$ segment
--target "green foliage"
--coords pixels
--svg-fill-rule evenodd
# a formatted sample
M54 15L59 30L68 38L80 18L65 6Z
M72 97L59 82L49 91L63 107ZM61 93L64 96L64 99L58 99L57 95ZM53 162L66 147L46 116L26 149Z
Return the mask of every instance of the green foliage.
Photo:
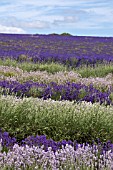
M113 91L110 95L110 100L113 101Z
M87 92L83 89L81 89L79 95L79 97L80 99L85 97L87 94Z
M42 87L37 87L33 86L32 89L31 87L28 93L31 95L29 96L38 97L42 97L43 95L43 91L44 91Z
M8 71L10 72L4 72L0 71L0 76L5 75L3 76L10 77L16 76L15 75L15 73L13 72Z
M63 36L61 35L66 36L73 36L69 33L65 33L65 32L59 35Z
M2 61L4 60L0 60L0 65L5 66L10 66L17 67L23 70L24 71L28 71L28 72L32 71L36 71L38 70L43 71L47 71L49 73L55 73L61 71L65 71L69 69L65 66L61 64L52 62L46 63L41 63L25 62L25 61L20 63L14 60L6 59L8 60Z
M48 34L51 35L60 35L56 33L50 33L52 34Z
M16 67L17 65L17 61L16 60L12 60L8 58L4 60L0 59L0 65L3 66L11 66Z
M45 71L45 70L49 73L53 73L53 74L60 71L64 71L68 70L65 65L64 67L62 64L52 62L50 63L44 64L40 64L39 69L41 71Z
M109 64L111 65L105 65L102 64L98 65L99 66L92 68L94 67L82 67L77 69L76 71L80 74L82 74L80 75L84 78L85 77L103 77L107 75L108 75L108 74L113 72L113 65Z
M53 62L43 63L35 63L28 61L30 62L26 62L26 61L20 63L14 60L7 59L5 60L0 60L0 65L5 66L10 66L17 67L23 70L24 71L28 71L28 72L32 71L36 71L38 70L43 71L47 71L48 73L52 73L52 74L56 73L60 71L68 71L72 70L80 74L83 78L88 77L103 77L109 74L109 73L113 73L113 65L111 64L102 64L95 66L97 67L92 67L88 66L90 67L83 66L79 68L75 68L74 65L76 65L77 60L75 59L77 58L72 58L73 67L69 67L69 62L67 59L67 65L65 65L58 63ZM11 73L6 73L6 76L13 76L13 75L12 71Z
M27 61L28 57L26 55L22 54L18 57L18 61Z

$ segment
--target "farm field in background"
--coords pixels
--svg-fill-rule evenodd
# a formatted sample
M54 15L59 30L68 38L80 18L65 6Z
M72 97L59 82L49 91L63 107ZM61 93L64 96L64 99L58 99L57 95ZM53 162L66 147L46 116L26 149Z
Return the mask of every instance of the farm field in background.
M94 170L111 170L113 163L113 37L89 37L83 36L59 35L54 34L46 35L42 35L36 34L32 35L26 34L22 35L10 34L0 34L0 129L1 127L0 136L1 141L0 144L0 168L4 170L11 169L43 170L43 169L54 170L67 169Z

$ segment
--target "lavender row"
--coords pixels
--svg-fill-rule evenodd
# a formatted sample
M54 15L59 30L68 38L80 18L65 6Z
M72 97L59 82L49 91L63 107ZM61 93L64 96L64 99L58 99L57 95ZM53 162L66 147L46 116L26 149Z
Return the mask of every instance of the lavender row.
M74 141L68 140L57 141L57 142L52 139L46 139L48 138L44 135L29 136L26 138L20 141L16 141L18 140L14 137L11 137L8 132L3 132L0 128L0 136L1 146L4 150L4 148L11 149L14 145L15 144L19 144L17 145L23 146L28 145L30 147L35 146L39 146L40 148L43 144L44 148L45 149L43 150L48 151L48 147L50 147L53 149L51 150L55 152L63 146L66 146L66 144L70 145L74 147L74 150L77 150L78 148L79 143L75 140ZM105 151L111 150L113 153L113 144L108 140L109 141L102 143L104 142L102 142L98 139L97 138L94 142L93 140L91 144L90 142L90 146L93 146L94 144L98 145L98 146L100 149L101 153L103 153L103 149ZM85 145L87 146L88 144L86 141ZM82 148L83 145L84 144L80 144Z
M77 169L81 170L85 169L100 170L110 170L113 168L112 163L113 165L112 156L113 158L113 154L111 151L107 151L100 155L97 146L95 145L91 147L89 146L90 145L81 147L81 144L76 151L71 145L65 145L67 146L63 147L54 153L51 148L52 147L49 147L47 152L43 150L43 146L41 147L42 148L33 146L34 147L30 147L27 145L23 147L18 145L19 144L15 144L12 150L10 150L6 153L7 152L0 153L0 168L4 168L14 170L22 170L20 169L29 170L27 169L34 170L58 170L62 169L64 170L73 169Z
M113 109L112 105L108 105L107 107L103 104L87 102L86 101L78 102L73 101L71 102L66 100L64 101L57 101L49 99L45 100L37 98L29 97L31 98L24 97L26 98L22 98L11 96L0 96L0 125L4 131L8 131L11 135L16 137L20 141L26 137L26 136L46 134L48 138L51 138L56 141L59 141L63 139L68 140L72 140L72 141L76 139L79 143L90 142L98 137L102 142L109 140L113 142Z
M43 144L44 148L45 149L43 150L48 151L48 147L50 147L53 149L51 150L55 152L59 149L63 146L64 146L65 148L66 144L70 145L74 147L74 150L77 150L78 148L79 143L75 140L74 141L68 140L57 141L57 142L52 139L47 139L47 137L45 135L29 136L26 138L20 141L16 141L18 140L14 137L11 137L8 132L3 132L0 128L0 137L1 145L2 149L6 148L9 149L13 149L11 148L15 145L13 144L19 144L17 145L23 146L28 145L30 147L35 146L39 146L40 148ZM108 141L103 143L103 141L102 143L99 139L95 139L97 140L91 142L90 145L91 146L95 145L94 144L98 145L98 146L100 150L102 154L104 150L105 151L111 150L113 153L113 145L108 139ZM85 145L87 146L88 144L86 141ZM83 145L84 144L80 144L82 148Z
M54 82L48 83L50 84L46 84L30 81L26 82L22 84L17 81L11 81L3 80L5 81L0 81L1 93L2 94L7 95L11 95L13 94L20 97L25 97L23 96L30 97L35 97L42 98L45 100L49 98L53 99L54 100L68 100L73 101L71 100L80 101L85 101L94 103L95 102L100 102L100 104L104 103L109 104L112 102L111 97L112 92L110 92L110 90L105 92L101 92L101 91L94 88L92 84L91 84L88 86L79 83L79 84L67 82L66 84L59 85Z
M113 61L113 38L88 37L70 36L49 35L22 35L0 34L0 58L3 59L10 58L19 61L32 61L36 63L37 62L49 62L53 61L54 62L58 62L75 67L77 67L83 64L89 65L90 64L94 66L97 63L101 63L105 61L109 62Z
M20 145L15 138L11 138L8 133L9 132L4 132L0 131L0 163L0 168L8 167L16 169L20 169L22 168L27 169L29 166L33 169L39 169L37 168L48 169L57 170L60 168L66 169L71 168L77 168L82 169L83 167L86 168L90 168L96 170L96 169L100 169L100 170L105 168L109 170L112 169L113 157L113 144L109 141L105 143L101 143L98 139L97 143L92 142L92 144L84 143L86 144L80 144L76 142L78 141L71 142L73 141L67 141L63 140L59 142L56 142L51 139L47 139L44 135L35 137L31 136L22 141Z
M25 71L25 72L21 69L17 67L5 66L0 66L0 80L14 81L18 81L22 83L27 81L32 80L35 82L43 83L47 84L51 82L54 82L58 84L65 84L67 82L73 82L79 84L81 82L83 84L87 85L93 84L93 85L95 88L105 90L103 91L109 90L112 85L113 87L113 78L112 73L107 74L107 76L103 77L96 77L82 78L82 77L79 73L72 71L60 71L53 74L49 73L46 71L31 71L29 72Z

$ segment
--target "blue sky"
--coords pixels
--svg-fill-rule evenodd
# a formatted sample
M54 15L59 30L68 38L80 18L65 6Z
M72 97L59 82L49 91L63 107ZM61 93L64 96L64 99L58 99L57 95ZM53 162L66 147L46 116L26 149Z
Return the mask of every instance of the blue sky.
M0 33L28 33L33 34L38 33L40 34L59 33L67 32L73 35L77 35L100 36L112 36L113 38L113 0L0 0Z

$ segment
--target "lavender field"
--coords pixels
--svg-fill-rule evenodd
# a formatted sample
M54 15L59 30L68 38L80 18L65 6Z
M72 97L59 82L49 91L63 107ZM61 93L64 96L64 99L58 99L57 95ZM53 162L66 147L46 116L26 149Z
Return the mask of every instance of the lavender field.
M113 37L93 37L51 34L49 35L42 35L36 34L32 35L28 34L0 34L0 130L0 169L5 170L55 170L113 170Z

